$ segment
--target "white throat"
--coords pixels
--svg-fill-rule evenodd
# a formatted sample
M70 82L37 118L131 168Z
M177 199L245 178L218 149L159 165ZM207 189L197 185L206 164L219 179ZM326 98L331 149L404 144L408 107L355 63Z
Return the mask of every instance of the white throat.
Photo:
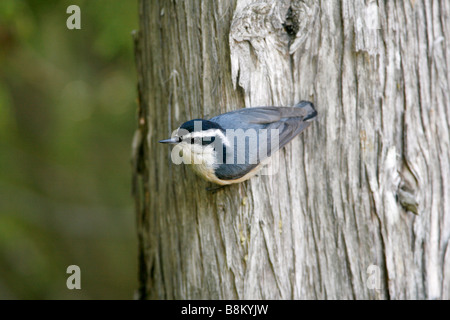
M216 152L214 149L213 145L203 146L195 144L181 143L179 145L182 149L182 156L185 164L189 164L194 171L201 176L209 180L211 180L214 176L214 171L217 167L216 160Z

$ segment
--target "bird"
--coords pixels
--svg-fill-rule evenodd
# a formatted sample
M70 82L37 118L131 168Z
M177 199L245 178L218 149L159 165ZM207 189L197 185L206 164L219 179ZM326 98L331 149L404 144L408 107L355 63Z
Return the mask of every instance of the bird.
M185 122L173 133L171 138L159 141L159 143L176 145L172 152L172 160L177 164L184 163L190 165L194 172L204 179L217 185L224 186L243 182L253 177L273 155L311 125L311 122L317 118L318 114L312 102L302 101L291 107L279 107L273 106L245 108L218 115L208 120L202 119L195 119Z

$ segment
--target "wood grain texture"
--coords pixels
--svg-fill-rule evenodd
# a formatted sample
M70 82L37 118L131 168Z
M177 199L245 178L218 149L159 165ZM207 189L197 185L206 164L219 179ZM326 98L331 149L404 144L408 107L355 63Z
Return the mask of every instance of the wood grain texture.
M340 1L262 0L140 0L140 29L136 36L136 56L139 79L139 126L133 146L134 189L140 250L140 298L168 299L450 299L450 167L449 163L450 83L450 3L444 0L406 1L344 0ZM243 184L228 187L214 195L205 191L207 185L186 167L171 164L170 149L156 142L167 137L184 121L198 117L206 118L239 108L265 105L288 106L302 100L314 101L320 119L280 153L278 172L274 175L261 175ZM381 279L379 290L367 286L371 264L379 267Z

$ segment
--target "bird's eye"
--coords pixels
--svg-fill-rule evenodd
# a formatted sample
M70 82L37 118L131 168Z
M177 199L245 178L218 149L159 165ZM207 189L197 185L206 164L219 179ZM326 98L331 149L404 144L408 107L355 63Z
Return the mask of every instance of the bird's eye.
M202 140L202 145L208 145L214 142L215 141L215 137L208 137L203 139Z

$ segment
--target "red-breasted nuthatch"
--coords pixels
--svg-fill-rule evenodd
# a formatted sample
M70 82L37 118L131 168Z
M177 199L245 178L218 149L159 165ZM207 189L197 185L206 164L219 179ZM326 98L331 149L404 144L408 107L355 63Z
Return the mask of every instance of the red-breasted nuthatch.
M171 139L159 141L161 143L177 144L175 154L180 156L183 162L191 165L195 172L208 181L221 185L226 185L243 182L256 174L268 158L283 147L308 127L317 116L317 112L311 102L303 101L293 107L261 107L241 109L214 117L209 120L199 119L191 120L181 125L174 133Z

